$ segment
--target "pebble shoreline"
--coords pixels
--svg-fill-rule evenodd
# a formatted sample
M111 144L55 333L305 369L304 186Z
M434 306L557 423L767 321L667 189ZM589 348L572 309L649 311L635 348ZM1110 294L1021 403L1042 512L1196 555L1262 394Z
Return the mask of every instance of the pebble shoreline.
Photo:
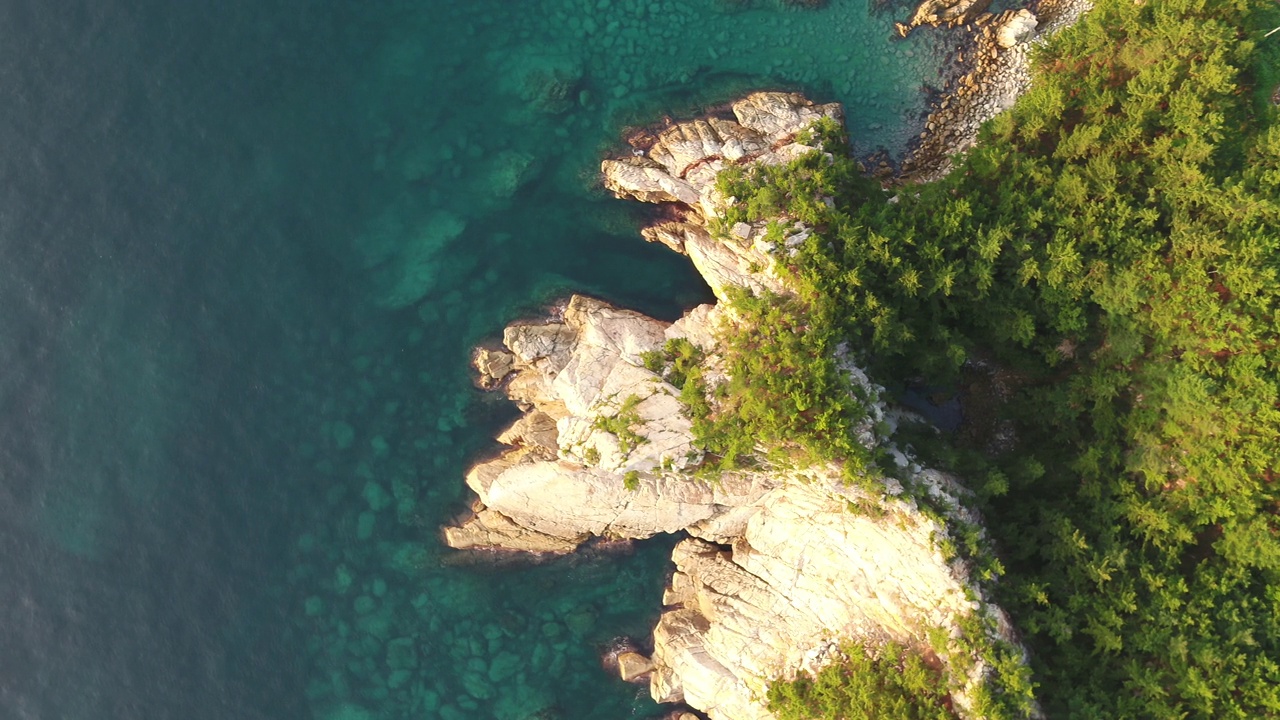
M921 134L912 144L894 176L898 182L928 182L945 176L953 167L952 157L973 147L982 124L1009 108L1031 85L1031 50L1057 31L1073 24L1093 6L1089 0L1033 0L1024 9L1033 15L1036 22L1034 35L1008 47L999 35L1021 10L1007 10L998 14L985 13L964 26L966 38L955 51L956 77L932 105ZM881 166L880 172L888 171L887 164Z

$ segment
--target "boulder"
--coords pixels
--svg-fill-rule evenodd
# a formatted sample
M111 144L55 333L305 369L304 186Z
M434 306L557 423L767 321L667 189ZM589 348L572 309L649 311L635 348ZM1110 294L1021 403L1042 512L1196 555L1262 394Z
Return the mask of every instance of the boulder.
M1032 12L1026 9L1020 9L1016 11L1006 11L997 16L995 22L995 33L996 43L1002 48L1008 49L1032 39L1035 35L1038 24L1038 19Z
M511 373L514 358L512 354L504 350L497 350L485 348L477 348L474 353L472 363L479 374L478 384L484 389L491 389L495 387Z
M497 440L505 445L518 446L535 446L554 452L558 450L558 432L556 420L544 412L536 410L523 415L505 430L497 436Z
M650 659L636 652L622 652L617 657L619 675L623 681L630 682L639 679L653 671L654 666Z

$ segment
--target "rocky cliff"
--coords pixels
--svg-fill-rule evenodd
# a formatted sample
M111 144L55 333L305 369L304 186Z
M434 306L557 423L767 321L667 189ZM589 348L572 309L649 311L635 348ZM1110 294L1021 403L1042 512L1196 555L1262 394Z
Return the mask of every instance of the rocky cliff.
M660 702L685 702L715 720L770 720L763 698L770 680L819 668L837 655L842 642L874 644L891 639L925 649L947 664L960 647L935 638L959 638L961 619L975 612L987 614L1009 635L999 610L985 603L962 562L950 559L939 549L949 531L902 494L897 481L886 480L883 494L849 487L838 468L769 469L706 476L686 406L653 361L669 340L682 338L702 349L706 374L713 386L719 376L717 337L735 318L721 305L700 306L670 325L578 295L550 319L507 327L501 348L478 349L474 360L483 386L501 388L525 413L498 438L510 448L473 468L466 481L478 496L472 517L444 532L451 547L567 553L592 537L637 539L681 530L689 534L672 555L676 568L654 636L650 690ZM812 150L797 138L818 117L842 118L837 105L815 105L797 95L759 92L733 104L733 116L677 124L660 133L644 155L603 162L604 184L618 196L677 205L679 218L645 230L645 236L688 255L722 300L730 286L788 292L772 268L777 257L807 237L808 229L796 224L781 243L764 241L764 226L741 223L719 238L707 226L735 199L720 197L713 179L729 163L782 163ZM899 462L914 481L969 523L977 520L963 510L963 491L954 478L916 466L899 452ZM952 697L962 711L987 670L981 660L956 682ZM896 414L878 406L872 419L893 425ZM851 379L875 391L855 367ZM648 669L629 659L627 675Z

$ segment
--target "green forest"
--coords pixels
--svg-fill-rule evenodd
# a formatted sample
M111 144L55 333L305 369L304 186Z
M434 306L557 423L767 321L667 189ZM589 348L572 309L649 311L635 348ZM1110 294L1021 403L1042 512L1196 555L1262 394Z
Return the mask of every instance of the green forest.
M719 185L738 200L724 220L802 221L816 230L796 256L778 260L797 290L796 297L741 299L746 329L727 339L734 386L721 390L719 419L702 420L709 449L735 459L762 437L813 458L850 457L853 473L877 460L849 438L866 415L861 402L842 392L831 352L846 339L875 379L890 388L913 382L958 389L965 403L966 426L943 442L919 442L914 449L962 475L974 490L1005 573L990 589L1014 620L1029 651L1036 699L1051 718L1280 718L1280 189L1280 112L1269 100L1280 79L1280 33L1263 39L1280 21L1280 6L1272 0L1101 0L1083 20L1036 51L1034 88L1011 110L988 123L977 146L940 182L886 188L866 178L834 123L814 129L830 156L815 152L787 166L726 170ZM808 705L815 693L779 684L774 703L783 717L887 717Z

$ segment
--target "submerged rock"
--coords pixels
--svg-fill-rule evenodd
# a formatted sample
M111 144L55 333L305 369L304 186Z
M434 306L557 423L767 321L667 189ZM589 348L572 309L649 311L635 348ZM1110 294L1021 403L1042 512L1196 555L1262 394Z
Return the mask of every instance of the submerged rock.
M905 37L914 29L921 26L954 27L972 22L990 6L992 0L922 0L908 23L894 23L899 35Z
M473 355L472 364L479 373L478 385L484 389L492 389L500 383L513 371L513 354L504 351L485 348L477 348Z
M373 720L375 716L372 712L362 706L351 703L342 703L329 708L320 714L321 720Z
M384 290L379 302L390 309L413 305L438 287L440 277L456 270L442 262L449 248L466 230L466 220L444 211L434 214L417 227L405 228L375 224L361 240L360 246L366 257L366 266L372 270Z
M508 89L524 101L528 108L539 113L556 114L564 113L573 107L578 100L583 73L581 62L568 55L550 54L527 48L515 50L506 47L500 55L508 60L509 69L506 74Z

